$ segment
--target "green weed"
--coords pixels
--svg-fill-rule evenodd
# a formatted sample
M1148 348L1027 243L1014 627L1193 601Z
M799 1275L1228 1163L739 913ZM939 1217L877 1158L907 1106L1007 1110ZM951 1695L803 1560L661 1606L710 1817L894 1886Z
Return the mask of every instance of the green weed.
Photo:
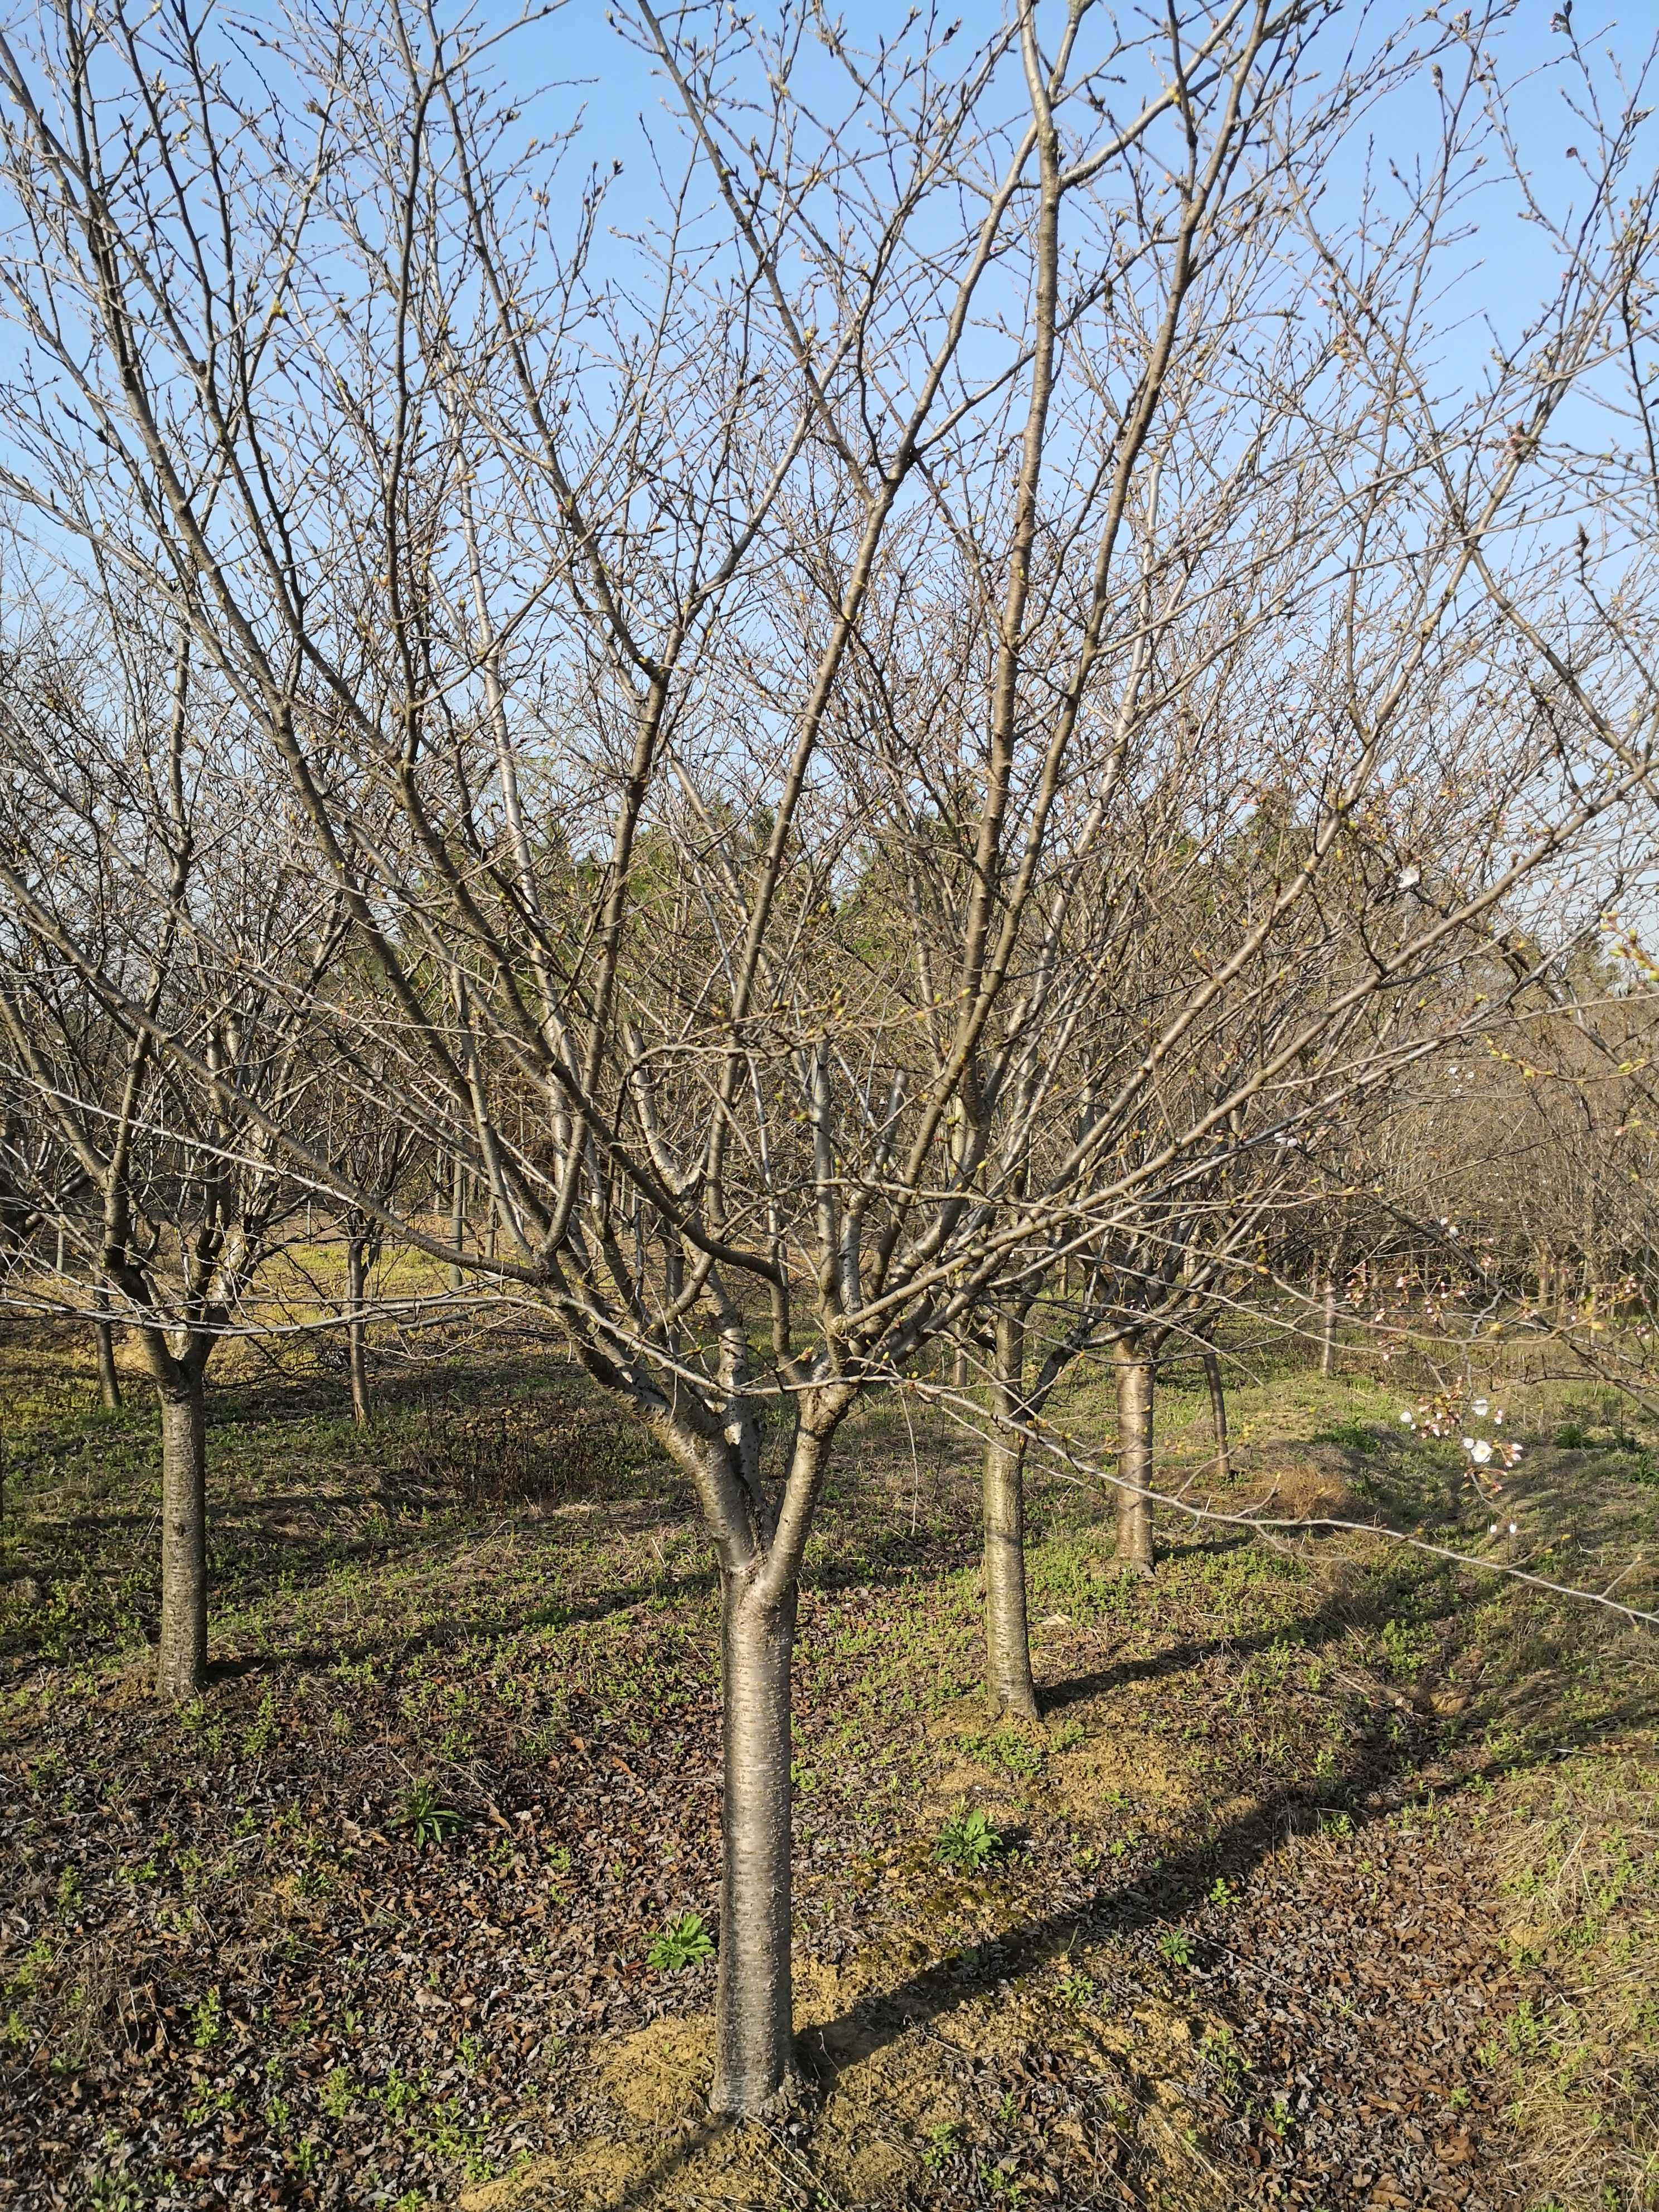
M656 1972L678 1972L712 1957L715 1948L701 1914L690 1911L677 1923L658 1934L647 1951L647 1962Z
M399 1808L396 1823L422 1848L442 1844L463 1825L463 1815L441 1802L434 1784L423 1778L412 1783Z
M963 1875L979 1872L996 1856L1002 1845L1002 1838L981 1808L968 1808L964 1803L946 1820L935 1843L934 1856Z

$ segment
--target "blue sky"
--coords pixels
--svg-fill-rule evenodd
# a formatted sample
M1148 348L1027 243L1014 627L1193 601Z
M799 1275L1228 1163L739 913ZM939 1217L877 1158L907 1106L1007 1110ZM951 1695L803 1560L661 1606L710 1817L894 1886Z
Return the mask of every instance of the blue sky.
M511 76L549 88L532 113L550 133L582 110L578 166L624 164L606 202L611 223L626 227L659 204L645 125L666 145L680 128L670 85L612 25L600 0L566 0L555 14L511 35ZM1571 43L1556 27L1556 0L1518 0L1489 45L1513 94L1510 109L1539 198L1555 213L1584 203L1585 180L1567 150L1586 135L1565 97L1572 82ZM1478 371L1491 343L1486 322L1505 333L1551 289L1550 261L1534 227L1521 219L1512 190L1498 180L1479 201L1475 234L1465 246L1445 362L1451 382ZM1659 10L1638 6L1595 11L1592 0L1570 0L1574 33L1613 97L1615 67L1634 85L1659 31ZM1407 163L1433 124L1436 100L1426 80L1374 115L1352 151L1356 179L1367 143L1373 160ZM865 46L902 20L899 8L854 0L839 13L850 42ZM1353 4L1338 19L1343 37L1424 20L1419 10L1385 0L1367 9ZM1001 22L1003 9L965 1L957 53ZM1659 122L1650 128L1645 166L1659 166ZM1064 12L1049 0L1041 12L1051 33Z

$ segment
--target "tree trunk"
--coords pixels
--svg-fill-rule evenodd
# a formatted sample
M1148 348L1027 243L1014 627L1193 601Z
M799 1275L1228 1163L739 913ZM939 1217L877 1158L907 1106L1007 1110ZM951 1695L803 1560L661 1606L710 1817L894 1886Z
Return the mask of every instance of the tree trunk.
M723 1850L713 2110L750 2116L762 2111L793 2076L792 1975L792 1808L790 1672L796 1608L794 1589L782 1600L764 1606L751 1596L746 1579L728 1571L722 1574Z
M1322 1322L1320 1371L1322 1376L1329 1376L1333 1371L1336 1328L1337 1291L1334 1266L1325 1273L1323 1290Z
M350 1396L353 1421L360 1426L368 1425L370 1416L366 1363L366 1324L364 1317L365 1255L362 1240L349 1236L347 1242L348 1279L348 1340Z
M463 1157L458 1152L454 1159L452 1193L451 1226L451 1245L457 1249L460 1248L465 1230L465 1170ZM458 1265L452 1265L449 1275L451 1291L458 1292L462 1289L465 1279L464 1270Z
M956 1389L966 1389L969 1378L969 1364L967 1350L963 1345L957 1345L953 1356L951 1376L952 1384Z
M106 1410L118 1410L122 1403L119 1379L115 1362L112 1326L108 1320L100 1318L94 1322L97 1351L100 1405ZM94 1291L94 1303L100 1310L107 1305L107 1291L100 1285Z
M193 1698L206 1686L207 1608L204 1389L200 1370L188 1366L161 1388L162 1465L161 1598L158 1685L161 1694L179 1702Z
M1213 1349L1206 1349L1203 1354L1203 1367L1208 1391L1216 1454L1215 1466L1218 1480L1224 1483L1231 1480L1231 1471L1224 1392L1218 1359Z
M1151 1499L1136 1492L1150 1487L1152 1474L1153 1366L1137 1338L1119 1340L1113 1346L1115 1373L1120 1484L1117 1500L1117 1559L1125 1571L1149 1577L1153 1573L1154 1559Z
M987 1688L994 1711L1036 1719L1037 1705L1030 1664L1024 1555L1024 1439L1004 1426L994 1426L987 1438L982 1469ZM1024 1382L1024 1328L1022 1318L999 1315L996 1323L994 1413L1000 1422L1021 1413Z

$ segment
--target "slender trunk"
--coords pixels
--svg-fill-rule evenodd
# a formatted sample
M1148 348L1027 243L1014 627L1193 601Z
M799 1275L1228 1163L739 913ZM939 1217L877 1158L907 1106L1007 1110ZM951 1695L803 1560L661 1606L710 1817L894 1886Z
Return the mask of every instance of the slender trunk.
M1114 1345L1120 1482L1117 1501L1117 1559L1125 1571L1150 1577L1154 1565L1151 1498L1137 1492L1150 1488L1152 1475L1153 1365L1137 1338L1121 1339Z
M348 1283L348 1340L350 1395L353 1421L359 1425L367 1425L370 1417L366 1360L366 1324L364 1317L365 1254L362 1239L349 1236L347 1242Z
M1207 1385L1216 1452L1215 1466L1218 1480L1224 1483L1231 1480L1231 1471L1224 1392L1218 1359L1213 1349L1206 1349L1203 1354L1203 1368Z
M751 1597L746 1579L726 1570L722 1575L722 1679L724 1747L723 1855L713 2109L751 2115L762 2110L793 2076L791 1929L792 1808L790 1672L796 1609L793 1588L783 1600L764 1606Z
M953 1387L958 1389L966 1389L969 1378L969 1367L968 1354L965 1346L957 1345L953 1356L951 1377Z
M1333 1370L1335 1344L1337 1304L1337 1287L1334 1266L1326 1271L1323 1287L1322 1321L1320 1371L1322 1376L1329 1376Z
M162 1439L161 1598L158 1684L161 1694L179 1702L195 1697L206 1685L207 1606L204 1389L200 1370L180 1363L178 1371L161 1389Z
M465 1170L463 1157L458 1152L454 1159L452 1193L450 1242L453 1249L460 1249L465 1229ZM459 1265L452 1265L450 1271L450 1288L458 1292L463 1288L464 1271Z
M987 1686L993 1710L1036 1720L1037 1705L1030 1664L1024 1555L1024 1439L1002 1424L1022 1413L1025 1331L1023 1318L1003 1314L996 1321L994 1413L998 1423L988 1435L982 1467Z
M106 1410L118 1410L122 1402L119 1378L115 1362L112 1325L106 1318L99 1318L94 1324L97 1349L100 1405ZM107 1290L100 1285L94 1290L94 1303L100 1310L107 1307Z

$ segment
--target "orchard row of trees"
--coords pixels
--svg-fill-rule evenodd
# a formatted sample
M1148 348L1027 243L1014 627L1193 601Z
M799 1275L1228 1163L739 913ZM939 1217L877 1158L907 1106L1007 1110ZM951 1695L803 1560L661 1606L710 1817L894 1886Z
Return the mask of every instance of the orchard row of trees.
M1121 1547L1150 1568L1152 1376L1267 1283L1308 1291L1308 1327L1364 1266L1549 1303L1647 1290L1650 981L1629 911L1651 854L1654 215L1641 94L1562 45L1577 137L1571 191L1547 190L1507 104L1499 6L1410 26L1314 0L1178 0L1155 27L1024 0L982 37L923 15L866 49L810 5L774 21L633 1L580 29L654 88L649 185L586 155L574 112L521 94L538 34L397 0L325 0L277 15L58 0L0 39L0 291L10 313L0 447L9 529L0 711L0 1191L14 1297L133 1335L163 1407L161 1688L194 1695L207 1662L204 1395L214 1346L258 1320L261 1268L307 1208L338 1224L360 1413L368 1277L385 1239L449 1272L453 1295L534 1304L692 1489L720 1569L726 1786L715 2106L758 2110L790 2069L790 1664L801 1562L840 1431L862 1398L923 1377L984 1434L988 1682L1005 1707L1034 1711L1022 1554L1024 1455L1070 1362L1109 1356L1119 1379ZM1443 303L1486 216L1527 222L1534 292L1477 345L1446 326Z

